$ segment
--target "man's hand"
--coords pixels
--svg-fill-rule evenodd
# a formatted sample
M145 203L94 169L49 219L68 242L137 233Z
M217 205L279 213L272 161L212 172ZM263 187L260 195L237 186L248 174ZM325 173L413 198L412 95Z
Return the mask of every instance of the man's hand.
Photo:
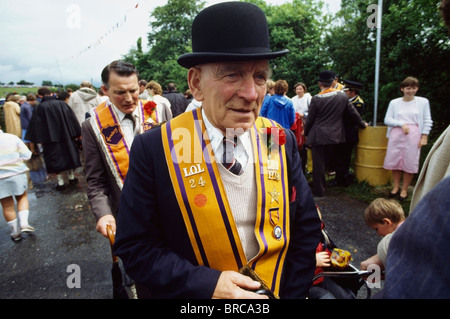
M112 216L114 215L105 215L99 219L97 223L96 230L104 236L104 237L108 238L107 230L106 227L107 225L111 225L112 230L115 235L116 231L116 222L114 217Z
M258 282L253 280L249 277L234 271L223 271L220 276L213 294L213 299L268 299L268 297L264 295L257 294L251 291L245 290L246 289L253 290L257 290L262 285Z

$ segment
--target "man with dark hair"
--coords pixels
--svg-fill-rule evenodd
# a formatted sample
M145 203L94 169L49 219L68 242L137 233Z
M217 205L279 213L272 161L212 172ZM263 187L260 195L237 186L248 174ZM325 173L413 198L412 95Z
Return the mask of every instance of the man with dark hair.
M68 104L55 98L47 87L41 87L38 91L38 95L42 96L42 102L38 104L35 108L26 133L25 139L35 143L41 143L43 146L43 152L47 173L56 173L58 181L56 188L58 190L64 190L65 186L64 179L61 172L68 171L68 175L69 185L77 184L78 180L74 175L74 169L81 166L76 140L80 138L81 132L80 125L74 113Z
M176 88L175 84L171 82L167 86L167 91L163 92L163 96L169 100L171 107L173 118L181 114L185 111L188 104L186 99L183 94L179 93Z
M147 91L146 87L148 83L146 80L140 80L139 83L139 98L144 100L148 100L150 97L148 90Z
M268 25L264 12L254 4L234 1L209 6L197 15L192 26L192 52L178 57L178 63L188 69L188 85L195 99L202 102L202 107L184 113L136 138L131 151L129 172L123 188L117 222L117 233L114 251L122 260L129 276L148 289L154 298L264 298L268 295L277 298L307 298L315 268L315 251L320 239L320 222L311 192L303 175L295 137L289 129L285 130L268 119L258 116L266 93L266 81L270 75L269 60L285 55L289 50L270 51Z
M110 225L115 233L116 226L115 218L117 213L120 195L128 169L129 153L134 137L144 131L148 126L147 121L151 115L144 110L143 104L139 99L138 71L132 64L122 61L115 61L105 67L101 73L102 83L101 89L109 99L98 106L93 110L93 115L82 124L83 149L85 156L85 165L87 185L87 192L90 205L97 222L97 231L107 237L106 225Z
M307 136L307 143L311 145L313 164L313 178L312 191L314 195L320 197L324 196L325 188L325 174L336 145L345 142L345 133L343 120L344 116L348 117L352 122L358 124L360 128L365 128L366 124L353 106L344 92L332 88L333 80L336 78L334 72L328 70L320 72L318 82L321 92L312 98L309 110L308 119L305 126L305 136Z

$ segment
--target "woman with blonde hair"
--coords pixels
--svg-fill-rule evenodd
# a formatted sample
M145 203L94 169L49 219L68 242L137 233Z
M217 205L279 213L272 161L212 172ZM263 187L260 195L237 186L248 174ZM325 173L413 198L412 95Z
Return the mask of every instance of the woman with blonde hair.
M19 103L20 99L20 95L16 94L11 94L7 96L6 101L4 105L4 112L5 120L6 132L17 136L21 139L22 132L20 120L20 113L21 109Z
M172 119L173 115L171 109L171 104L169 100L162 95L163 91L161 85L155 81L151 80L153 81L148 82L145 88L148 92L150 96L149 101L153 99L156 104L157 102L157 107L158 119L160 123L168 121Z
M427 144L429 134L431 130L433 121L431 117L429 100L423 97L415 96L419 88L419 81L414 77L409 76L401 83L400 87L403 97L397 98L390 102L385 116L384 122L388 127L387 133L388 143L386 154L384 161L384 169L388 170L392 170L393 182L393 188L388 195L389 198L394 198L398 196L401 201L405 201L408 196L408 188L413 178L414 174L418 173L421 147ZM400 188L401 179L403 182Z

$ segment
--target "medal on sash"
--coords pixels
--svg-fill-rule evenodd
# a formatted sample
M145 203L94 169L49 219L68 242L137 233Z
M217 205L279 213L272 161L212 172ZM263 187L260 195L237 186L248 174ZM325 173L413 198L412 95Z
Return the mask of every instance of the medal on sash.
M287 169L283 143L274 144L270 153L265 143L261 128L271 124L268 119L259 118L250 131L254 157L254 161L247 164L254 167L257 187L257 211L254 231L259 247L259 253L249 261L246 258L224 187L202 118L202 109L198 109L183 114L162 125L161 131L164 150L174 190L198 264L219 270L238 270L245 266L249 267L258 274L274 294L278 296L282 270L289 240L289 206L287 186Z
M280 240L283 234L282 228L278 225L279 215L278 199L281 193L278 191L280 188L280 169L278 160L274 160L279 154L281 146L285 144L285 133L283 129L273 125L270 127L266 127L264 121L262 130L261 128L263 139L267 148L267 158L268 180L273 184L272 189L269 188L268 192L271 197L269 212L271 225L273 226L273 235L275 239Z

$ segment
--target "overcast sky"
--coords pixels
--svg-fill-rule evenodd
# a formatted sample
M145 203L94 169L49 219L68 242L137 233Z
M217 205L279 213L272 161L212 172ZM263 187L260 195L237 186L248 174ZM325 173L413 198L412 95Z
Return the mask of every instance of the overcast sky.
M79 84L85 80L91 81L95 86L100 86L100 74L104 66L128 53L131 48L136 46L137 39L141 36L146 51L147 35L150 31L149 16L155 7L165 5L168 0L61 0L57 1L43 0L2 0L2 14L0 20L0 82L7 83L23 80L41 85L43 80L48 80L56 84ZM338 11L340 4L340 0L324 0L332 12ZM278 4L292 1L288 0L265 0L269 3ZM225 0L205 0L208 6Z

